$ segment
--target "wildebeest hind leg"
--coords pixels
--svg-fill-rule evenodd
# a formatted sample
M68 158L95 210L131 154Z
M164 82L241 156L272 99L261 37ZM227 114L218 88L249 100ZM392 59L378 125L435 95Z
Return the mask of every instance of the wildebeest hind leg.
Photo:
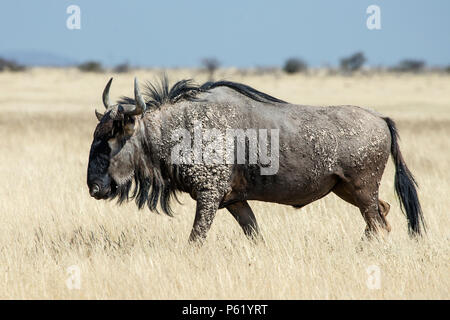
M256 219L252 210L247 201L241 201L229 205L225 208L232 214L241 227L245 235L249 238L254 240L260 237L259 232L259 228Z
M367 225L365 230L365 234L369 239L373 234L377 234L380 228L381 228L389 232L392 229L386 219L390 207L388 203L378 199L378 188L374 186L374 187L365 186L364 188L358 187L349 182L340 181L333 190L334 193L344 200L358 207Z

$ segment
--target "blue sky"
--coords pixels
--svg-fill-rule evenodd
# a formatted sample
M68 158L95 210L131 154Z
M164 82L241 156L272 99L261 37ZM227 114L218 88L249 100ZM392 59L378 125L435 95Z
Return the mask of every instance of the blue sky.
M300 57L313 66L338 64L340 58L356 51L363 51L368 59L368 65L392 65L404 58L424 59L430 65L450 65L450 0L417 1L389 0L292 1L234 0L218 1L208 0L130 1L76 0L71 1L53 0L30 1L4 0L0 8L0 53L29 52L42 52L67 57L75 61L98 60L107 65L114 65L126 61L132 65L169 67L198 66L203 57L216 57L225 66L249 67L256 66L279 66L289 57ZM366 26L366 8L373 3L381 8L381 30L368 30ZM78 5L81 10L81 30L69 30L66 26L67 15L66 8L72 4Z

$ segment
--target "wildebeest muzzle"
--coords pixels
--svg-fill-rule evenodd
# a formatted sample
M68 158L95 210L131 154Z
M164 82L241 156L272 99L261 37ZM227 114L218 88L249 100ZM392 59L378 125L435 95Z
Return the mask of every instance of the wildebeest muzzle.
M88 182L89 191L90 195L96 199L100 200L101 199L106 199L110 196L112 188L114 183L111 178L107 175L104 175L100 177L95 177L95 178Z

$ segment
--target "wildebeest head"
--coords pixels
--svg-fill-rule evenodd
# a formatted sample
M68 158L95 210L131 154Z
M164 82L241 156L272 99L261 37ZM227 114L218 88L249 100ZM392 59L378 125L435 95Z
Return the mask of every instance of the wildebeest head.
M138 167L143 168L141 146L142 125L139 116L145 112L146 108L145 100L141 96L136 77L134 82L135 104L111 104L109 97L109 92L112 80L112 77L107 84L103 92L103 103L107 111L103 114L96 111L96 115L99 121L95 130L90 152L87 176L87 182L91 196L97 199L104 199L113 198L119 196L119 200L123 200L128 197L128 192L132 184L132 180L136 173L134 168Z

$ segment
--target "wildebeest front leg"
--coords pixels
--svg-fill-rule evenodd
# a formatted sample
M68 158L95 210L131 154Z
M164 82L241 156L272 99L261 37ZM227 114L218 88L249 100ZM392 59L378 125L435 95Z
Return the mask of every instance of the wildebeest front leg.
M226 207L236 220L239 224L243 230L244 234L249 238L253 239L257 239L259 236L259 228L256 219L252 210L247 201L241 201L229 205Z
M190 235L189 241L202 243L205 239L207 233L210 228L216 213L218 209L221 198L218 191L202 191L198 193L196 201L197 201L196 213L193 228Z

